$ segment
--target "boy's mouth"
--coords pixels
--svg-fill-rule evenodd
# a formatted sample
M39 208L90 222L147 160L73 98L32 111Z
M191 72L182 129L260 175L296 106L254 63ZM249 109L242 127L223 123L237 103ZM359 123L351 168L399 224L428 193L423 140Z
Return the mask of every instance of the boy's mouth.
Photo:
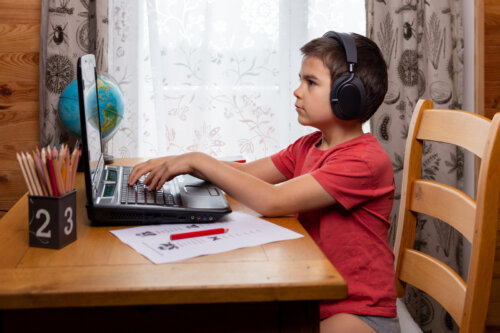
M299 106L296 104L295 105L296 111L299 112L304 111L304 108Z

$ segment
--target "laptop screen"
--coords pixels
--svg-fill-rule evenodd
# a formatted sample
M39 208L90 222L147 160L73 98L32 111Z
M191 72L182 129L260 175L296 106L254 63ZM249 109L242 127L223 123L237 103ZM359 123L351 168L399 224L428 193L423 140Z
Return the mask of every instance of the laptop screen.
M88 157L87 161L92 185L92 199L96 198L97 183L104 167L104 162L102 150L102 141L100 129L100 123L98 99L98 91L96 83L97 76L96 74L95 59L93 55L87 55L79 58L79 64L81 72L81 83L83 91L83 104L85 112L86 125L86 129L82 129L82 136L86 135ZM83 148L85 149L85 144Z

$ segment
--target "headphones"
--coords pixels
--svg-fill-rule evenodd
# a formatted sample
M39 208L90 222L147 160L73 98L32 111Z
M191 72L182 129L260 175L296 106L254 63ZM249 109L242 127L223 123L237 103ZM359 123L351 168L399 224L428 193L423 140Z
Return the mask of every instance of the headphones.
M323 37L331 38L337 41L343 48L345 52L349 70L349 73L336 79L332 84L330 95L330 101L331 107L334 113L339 119L346 120L353 120L359 118L362 114L364 109L366 97L365 90L363 84L359 78L354 75L354 67L357 63L357 49L353 38L348 33L339 33L332 31L324 33Z

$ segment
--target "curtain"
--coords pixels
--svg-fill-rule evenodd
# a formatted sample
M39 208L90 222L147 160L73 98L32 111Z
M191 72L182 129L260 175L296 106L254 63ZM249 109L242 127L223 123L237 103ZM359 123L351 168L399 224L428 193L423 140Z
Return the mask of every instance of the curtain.
M119 84L126 101L125 115L120 128L108 143L108 151L118 157L149 157L197 151L205 152L215 157L241 155L249 161L271 154L283 148L295 139L311 131L298 124L294 104L293 90L297 87L301 61L300 47L312 38L319 37L328 30L351 31L365 35L364 1L289 0L232 0L138 1L112 0L110 15L111 34L109 52L109 72Z
M59 118L58 111L59 97L66 86L76 79L76 63L79 56L89 53L95 54L98 68L102 71L107 71L108 10L107 1L83 0L42 0L40 36L40 85L39 101L40 107L39 121L40 125L40 145L45 146L49 144L71 143L77 140L64 127Z
M367 0L367 36L379 45L387 63L389 72L389 89L382 106L372 119L372 131L392 158L397 190L391 218L392 223L390 241L393 245L398 214L405 143L414 106L419 98L427 98L433 101L436 108L461 109L463 92L463 58L464 50L461 14L461 2L457 0L443 0L423 1L419 0L393 1ZM421 250L435 256L456 270L459 275L465 276L462 262L463 238L445 223L427 216L418 216L415 246ZM454 146L425 142L423 152L422 175L425 179L436 180L461 189L464 184L464 152ZM408 287L404 301L417 322L425 332L437 331L441 332L457 331L456 325L448 314L429 296Z

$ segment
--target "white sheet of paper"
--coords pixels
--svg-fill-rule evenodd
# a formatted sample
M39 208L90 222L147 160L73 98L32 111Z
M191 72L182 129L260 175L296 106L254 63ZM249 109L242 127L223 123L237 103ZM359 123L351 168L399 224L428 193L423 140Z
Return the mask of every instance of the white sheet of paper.
M251 215L240 212L234 212L227 215L217 222L206 224L176 224L152 225L109 231L123 242L156 264L172 262L203 255L223 252L245 247L255 246L272 242L299 238L303 235ZM171 234L215 228L229 228L227 233L215 235L190 238L179 240L170 240Z

